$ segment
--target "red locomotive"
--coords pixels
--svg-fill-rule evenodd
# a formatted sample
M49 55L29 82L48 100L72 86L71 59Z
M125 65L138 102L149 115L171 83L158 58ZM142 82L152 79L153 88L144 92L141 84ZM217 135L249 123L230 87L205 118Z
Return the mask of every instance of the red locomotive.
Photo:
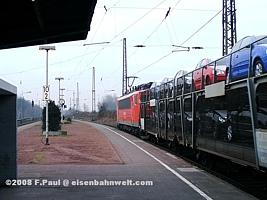
M119 98L118 99L118 103L117 108L118 106L117 114L117 118L118 126L128 126L140 128L140 113L141 91L135 91L131 93L126 95Z
M148 89L152 84L152 82L150 82L146 84L143 84L134 88L131 92L117 99L117 125L120 129L133 132L140 133L141 125L141 103L142 93Z

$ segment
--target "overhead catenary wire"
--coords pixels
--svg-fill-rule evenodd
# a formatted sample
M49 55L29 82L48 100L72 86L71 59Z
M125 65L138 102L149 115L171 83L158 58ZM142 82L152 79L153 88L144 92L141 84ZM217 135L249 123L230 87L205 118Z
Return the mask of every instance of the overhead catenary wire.
M162 20L145 39L142 43L143 46L147 40L151 38L154 33L156 33L161 26L162 24L170 14L171 10L171 7L169 7L166 13L164 18ZM130 58L134 55L135 55L138 50L137 48L129 57ZM177 6L182 0L178 0L174 7L175 9Z
M110 43L119 36L130 28L136 24L151 12L155 9L157 8L167 0L164 0L152 8L147 12L139 18L124 29L118 34L113 37L110 41ZM166 18L169 16L171 9L171 7L170 6L166 13L164 18L157 27L153 30L151 34L147 36L147 37L143 43L147 41L158 29ZM95 55L91 61L88 66L93 63L93 62L100 54L106 47L104 47ZM178 0L175 5L174 8L178 7L176 6L183 0ZM130 56L131 57L137 50ZM82 74L83 70L80 74ZM108 48L108 45L107 46Z
M98 50L94 50L96 51L87 52L87 53L76 56L63 60L55 62L50 64L50 66L54 66L69 62L70 62L76 59L87 56L94 53L98 52ZM19 74L26 73L31 71L43 69L43 66L37 66L39 67L34 67L29 69L13 72L0 74L0 76L7 76Z
M198 33L206 26L215 18L223 11L221 10L218 12L213 16L205 23L192 34L185 40L178 46L181 46L183 45L191 39ZM154 61L148 65L147 65L136 72L133 74L135 75L141 72L157 63L171 55L173 52L173 51L165 55Z
M216 17L223 11L221 10L218 12L204 24L192 34L184 41L179 45L183 45L187 42L199 32L207 25Z
M98 23L98 28L97 26L96 30L91 38L90 42L92 42L95 37L95 36L100 28L102 24L107 13L107 9L106 11L102 17L99 24ZM76 71L77 65L79 67L83 60L83 57L76 65L76 67L74 68ZM86 47L84 51L85 52L90 48L88 47Z
M106 45L102 48L95 51L93 52L99 54L94 56L91 60L91 57L89 57L89 61L91 62L86 63L86 67L94 62L99 55L103 52L104 49L114 46L114 42L118 42L120 41L115 41L113 39L112 44ZM180 10L197 11L216 11L214 10L208 10L190 9L183 9L171 8L170 13L174 11ZM164 58L169 56L170 55L165 55L163 56L150 64L151 66L157 63L164 59ZM110 6L106 5L107 10L115 8L117 8L117 6L113 7L114 6L108 7ZM84 67L80 70L82 71L78 71L79 74L82 74L82 72L86 71L85 67ZM154 9L167 11L169 11L165 9L167 8L153 8ZM67 59L66 61L62 61L62 63L71 61L71 59ZM143 8L148 10L152 9L150 8ZM151 47L153 45L147 45L147 47ZM32 68L32 70L37 69L38 69L37 66L36 68ZM101 8L104 11L103 5ZM149 66L145 66L148 68L151 67ZM168 26L166 20L166 26ZM25 73L23 72L17 72L20 73ZM171 28L171 25L169 24L170 25L169 28ZM116 37L114 36L119 35L117 34L113 36ZM44 67L40 67L40 69L42 68ZM130 26L129 30L131 28ZM153 35L153 34L154 33L150 34ZM105 77L104 77L105 79L107 78ZM149 34L148 37L149 39ZM160 46L162 45L157 45ZM170 54L172 53L167 53ZM61 63L56 63L59 64ZM163 15L162 17L164 17ZM142 21L141 19L140 21ZM155 32L157 32L156 30ZM176 39L175 37L174 39ZM170 31L169 32L170 34ZM77 74L77 71L76 72Z
M88 65L87 63L85 67L90 66L94 61L103 51L104 50L112 45L113 45L115 39L121 35L126 31L135 25L150 13L154 10L153 9L157 8L158 7L166 1L167 0L163 0L143 15L136 20L121 31L110 40L108 45L107 45L99 50L98 54L97 52L96 54L89 63ZM83 73L83 72L87 70L86 69L82 71L81 71L78 76ZM118 2L113 5L117 5L119 1ZM79 66L81 62L80 60L79 64ZM121 41L121 40L122 39L118 40Z
M173 45L173 41L170 29L169 28L167 23L165 22L166 27L169 35L170 41Z
M91 39L90 42L92 42L95 37L95 36L98 32L102 24L107 13L111 8L115 8L116 6L120 1L121 0L118 0L118 1L114 3L111 7L107 8L105 4L103 7L105 11L105 12L101 19L99 25L98 23L98 27L97 27L95 32L94 33L94 34Z
M173 8L169 7L165 15L165 16L159 24L160 25L156 26L156 28L147 36L143 42L143 44L155 33L166 19L170 14L170 12L173 10L171 9ZM175 9L177 6L182 0L178 0L174 7Z
M149 14L156 8L158 7L166 1L167 0L164 0L162 1L152 8L147 12L136 20L129 25L125 28L118 34L114 36L111 40L111 41L115 39L121 35L126 31L132 27L140 21Z
M171 7L169 7L166 13L164 18L162 20L156 27L145 39L142 43L143 46L147 40L151 38L154 33L156 33L161 26L164 21L166 21L166 18L171 14L169 13L173 10L172 9ZM128 57L130 58L137 53L138 49L137 49ZM174 6L174 8L173 6L174 10L177 6L182 0L178 0Z
M99 23L97 28L96 29L96 30L93 35L90 41L91 43L95 37L95 36L98 32L100 28L101 27L105 17L107 13L111 8L112 7L113 8L117 6L117 4L122 0L118 0L118 1L114 3L111 7L108 8L107 8L105 4L104 6L105 12L100 21L100 23ZM83 60L82 58L77 64L75 68L76 70L77 66L81 66L80 65ZM86 52L89 48L90 47L86 47L86 49L84 51ZM99 52L99 51L100 50L96 51ZM108 43L110 43L109 41ZM102 49L104 49L103 47ZM94 61L94 58L93 59Z
M143 71L148 68L159 62L165 58L171 55L173 52L169 52L169 53L159 58L148 65L147 65L136 72L133 74L135 75L141 72L142 71Z
M60 61L56 63L52 63L49 65L56 65L71 61L77 58L83 57L92 53L95 53L100 51L98 50L96 51L95 51L87 53L67 59L67 60ZM5 76L14 75L28 72L44 68L42 67L35 67L27 70L25 70L14 72L9 73L1 74L0 75ZM91 40L93 40L93 39L97 33L106 15L106 13L105 13L102 18ZM107 11L111 9L112 8L116 8L116 5L121 1L119 0L117 2L112 5L112 6L107 9ZM82 60L77 64L79 65L82 61ZM94 60L96 56L92 59ZM105 48L100 49L102 50ZM112 46L111 44L110 46Z
M159 29L162 24L170 14L171 10L171 7L169 7L166 13L164 18L162 20L156 27L145 39L142 44L146 44L144 43ZM171 54L173 53L172 52L168 53L168 54L161 57L152 63L147 66L146 66L139 71L141 71L146 70L144 69L148 68L156 63L161 61L162 60L166 57L167 57ZM174 8L178 7L176 6L183 0L178 0L175 5ZM138 51L136 50L129 56L131 57ZM138 70L135 74L139 73L139 72Z
M181 11L196 12L215 12L218 10L214 9L198 9L182 8L178 8L174 9L171 10ZM149 7L133 7L121 6L117 6L115 7L111 7L109 8L116 9L121 9L138 10L149 10L153 8ZM166 8L164 7L156 7L158 8L154 8L154 10L166 10ZM102 7L97 7L97 9L102 9Z
M116 35L109 41L110 43L110 44L103 48L95 55L87 66L93 63L93 62L100 54L104 49L108 47L114 43L113 41L118 37L124 33L126 31L135 25L150 13L156 8L158 7L166 1L167 0L164 0L162 1L152 8L147 12L136 20L121 31ZM118 41L122 41L121 39ZM178 0L180 1L182 0Z
M101 50L104 50L104 49L108 47L103 47L101 48L102 49L97 51L95 55L91 60L89 63L87 63L83 70L78 73L74 74L68 78L78 77L84 73L85 72L89 70L89 69L91 69L86 67L91 66L94 61L99 55L101 52ZM115 42L117 43L122 42L120 41L122 40ZM109 45L108 43L107 45Z

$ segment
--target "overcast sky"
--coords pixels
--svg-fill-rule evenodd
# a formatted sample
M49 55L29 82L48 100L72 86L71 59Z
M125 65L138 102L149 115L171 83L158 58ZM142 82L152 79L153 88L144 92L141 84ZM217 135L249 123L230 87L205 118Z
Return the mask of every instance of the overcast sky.
M203 58L218 59L222 54L222 13L218 13L222 10L222 0L137 0L133 1L127 0L98 0L91 25L91 29L85 41L80 41L54 44L57 51L49 51L49 82L51 89L51 99L58 101L58 81L55 81L55 77L65 77L61 87L67 89L64 93L68 107L74 91L76 96L76 86L79 81L80 109L84 108L85 103L91 111L92 67L96 68L96 102L100 101L107 94L121 95L122 75L122 39L127 37L128 76L134 75L140 77L135 81L135 85L152 81L160 81L165 77L173 77L178 70L193 70L197 63ZM0 78L18 87L18 97L23 95L25 99L37 101L42 98L42 87L45 83L45 51L38 51L39 46L0 50L0 63L1 69ZM237 30L237 36L238 40L247 35L267 35L266 14L267 0L261 0L236 0ZM170 53L175 49L172 44L187 46L202 46L204 50L193 50L189 52L182 52ZM94 43L96 42L110 42L110 44L83 46L84 43ZM190 36L212 18L210 22L189 40ZM141 44L147 46L143 48L133 47ZM165 17L170 6L169 16ZM161 57L165 58L158 61Z

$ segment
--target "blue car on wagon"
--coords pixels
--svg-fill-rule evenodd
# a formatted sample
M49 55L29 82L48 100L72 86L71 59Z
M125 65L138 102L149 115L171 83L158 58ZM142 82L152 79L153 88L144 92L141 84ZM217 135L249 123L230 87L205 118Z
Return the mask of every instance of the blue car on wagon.
M251 74L257 76L258 76L266 72L267 72L267 36L247 36L237 42L233 47L230 54L230 66L230 79L233 80L237 80L239 79L248 77L249 72L250 68L250 52L251 54Z

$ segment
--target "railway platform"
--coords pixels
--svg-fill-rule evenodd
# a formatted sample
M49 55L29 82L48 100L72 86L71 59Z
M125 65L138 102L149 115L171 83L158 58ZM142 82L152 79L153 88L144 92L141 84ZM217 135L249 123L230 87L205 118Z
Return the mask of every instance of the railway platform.
M46 146L41 143L40 135L32 135L39 129L38 124L22 129L18 134L18 180L14 181L18 185L0 188L0 199L10 200L17 199L106 199L194 199L243 199L257 199L252 196L208 173L175 156L144 141L134 136L110 127L100 125L87 122L76 121L62 128L68 131L68 136L51 137L50 141L50 145Z

